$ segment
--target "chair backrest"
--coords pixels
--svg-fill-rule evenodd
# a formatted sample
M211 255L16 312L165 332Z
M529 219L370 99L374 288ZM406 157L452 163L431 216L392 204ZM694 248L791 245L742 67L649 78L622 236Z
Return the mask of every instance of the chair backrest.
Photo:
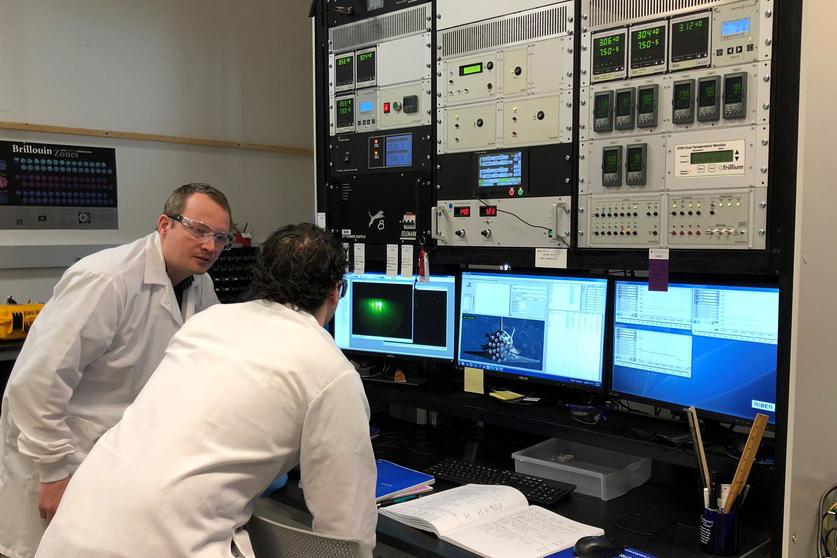
M309 531L281 524L273 519L254 514L245 528L248 532L256 558L362 558L360 543L354 540L317 534Z

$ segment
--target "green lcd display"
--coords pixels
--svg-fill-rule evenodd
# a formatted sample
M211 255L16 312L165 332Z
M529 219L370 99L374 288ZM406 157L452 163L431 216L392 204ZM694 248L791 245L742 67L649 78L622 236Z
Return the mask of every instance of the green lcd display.
M604 173L609 174L615 174L619 172L619 158L618 151L614 149L610 149L605 151L604 164Z
M596 37L594 41L592 70L594 75L605 74L622 71L625 66L625 30L605 36Z
M733 162L734 158L734 150L721 150L723 151L702 152L692 153L690 157L690 161L692 165L709 164Z
M692 88L690 83L681 83L674 86L674 110L688 110L692 105Z
M666 54L666 23L661 23L654 26L636 30L632 29L631 34L631 68L634 69L665 64Z
M610 95L605 93L596 95L595 102L594 117L597 119L602 119L609 118L611 113L610 99L611 99Z
M632 116L633 106L631 91L621 91L617 93L616 100L616 113L617 117Z
M343 128L351 126L354 124L354 97L348 97L350 98L337 99L336 104L336 126L339 128Z
M724 86L725 90L724 100L725 104L741 103L743 98L743 77L739 76L738 77L726 78Z
M634 148L629 148L627 152L627 172L642 172L643 168L643 150L639 146Z
M459 75L464 76L478 74L483 72L483 65L480 61L480 63L465 65L459 67Z
M708 80L699 82L699 107L714 107L717 103L717 95L718 93L716 80Z
M655 110L655 96L654 91L651 87L647 89L640 89L639 92L638 113L643 114L653 113Z
M335 78L335 85L338 87L350 85L354 84L354 55L348 55L336 59Z

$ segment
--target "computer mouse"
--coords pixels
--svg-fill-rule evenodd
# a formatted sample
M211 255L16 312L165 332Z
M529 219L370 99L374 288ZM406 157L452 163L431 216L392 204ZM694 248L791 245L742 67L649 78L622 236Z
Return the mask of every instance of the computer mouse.
M573 548L577 558L610 558L617 557L624 551L624 547L606 536L590 536L579 539Z

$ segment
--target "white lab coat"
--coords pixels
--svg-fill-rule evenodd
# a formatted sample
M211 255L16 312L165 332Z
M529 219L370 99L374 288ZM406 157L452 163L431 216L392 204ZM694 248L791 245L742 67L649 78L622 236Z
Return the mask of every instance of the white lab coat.
M240 528L250 519L254 501L276 477L300 463L306 503L313 516L314 531L358 539L371 557L377 519L375 500L376 469L368 429L369 406L358 374L312 315L274 303L257 301L217 306L191 319L173 338L160 365L118 425L105 434L73 477L56 515L45 534L36 558L230 558L232 541L245 556L253 556L247 536Z
M13 369L3 399L0 421L0 553L13 558L32 558L45 526L37 508L38 483L59 480L74 472L99 437L119 420L125 408L132 402L158 364L172 336L189 316L218 302L209 275L198 275L183 295L182 312L165 269L159 236L156 232L134 242L87 256L68 269L56 286L52 297L36 320Z

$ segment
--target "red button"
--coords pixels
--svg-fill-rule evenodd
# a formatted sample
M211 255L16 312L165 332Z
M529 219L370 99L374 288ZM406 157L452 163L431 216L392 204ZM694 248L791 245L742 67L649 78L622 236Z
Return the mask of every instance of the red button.
M383 102L383 112L386 113L390 113L390 104L389 102L385 102L384 104Z
M509 188L508 194L509 192L509 197L514 197L515 193L515 189L512 187L513 188Z

